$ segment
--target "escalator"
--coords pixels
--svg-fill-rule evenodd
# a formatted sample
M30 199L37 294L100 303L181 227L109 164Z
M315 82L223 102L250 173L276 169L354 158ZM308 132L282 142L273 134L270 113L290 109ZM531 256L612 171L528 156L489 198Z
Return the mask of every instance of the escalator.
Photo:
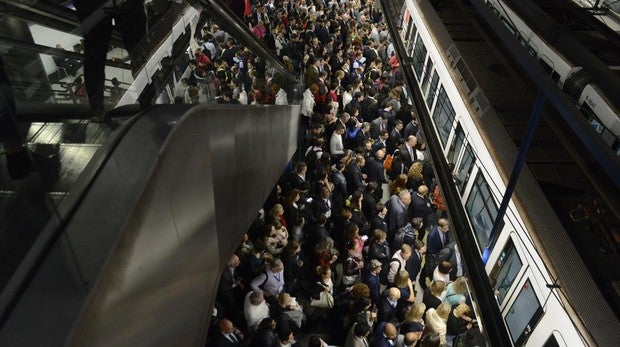
M118 126L88 123L89 109L84 98L77 98L72 74L48 74L46 55L79 60L81 53L64 51L29 40L17 42L8 37L1 38L2 57L12 59L13 65L25 56L40 72L25 79L19 70L10 77L17 103L17 123L23 146L28 149L31 171L25 178L11 178L5 156L0 156L0 234L3 259L0 274L0 345L20 346L47 345L124 345L165 344L200 345L206 337L210 312L221 270L297 147L299 106L154 105L186 68L191 27L182 15L188 12L187 7L173 4L149 34L151 47L141 47L152 56L137 66L109 58L108 65L126 70L124 103L131 104L112 111ZM287 83L289 95L293 101L299 96L295 89L300 83L263 47L259 52ZM215 3L220 20L227 21L228 30L250 47L258 45L243 24L225 19L225 10ZM168 52L172 64L164 64L158 43L169 42L171 48ZM165 30L166 23L174 27L171 33ZM106 98L111 87L107 80Z

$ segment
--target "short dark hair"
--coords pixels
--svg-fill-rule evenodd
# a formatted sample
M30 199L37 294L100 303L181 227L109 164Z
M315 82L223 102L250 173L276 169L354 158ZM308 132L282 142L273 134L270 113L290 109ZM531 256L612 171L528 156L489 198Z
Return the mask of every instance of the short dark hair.
M357 323L354 328L354 332L355 336L360 337L365 336L366 334L370 332L370 328L368 324L366 323Z

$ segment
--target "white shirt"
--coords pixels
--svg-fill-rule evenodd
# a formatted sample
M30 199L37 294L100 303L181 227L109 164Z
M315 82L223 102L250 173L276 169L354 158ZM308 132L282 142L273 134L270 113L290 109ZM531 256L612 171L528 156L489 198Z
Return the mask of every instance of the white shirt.
M334 132L331 137L330 142L330 153L333 155L339 155L344 154L344 148L342 139L342 135L340 135L335 132Z
M246 294L244 302L244 315L249 329L257 326L264 318L269 318L269 307L265 301L256 306L251 304L250 300L250 296L253 292L251 291Z
M303 116L310 117L313 115L313 110L316 103L314 99L314 96L311 90L309 88L304 91L301 112Z
M288 105L287 93L286 92L284 89L280 88L277 93L276 95L275 104L278 105Z

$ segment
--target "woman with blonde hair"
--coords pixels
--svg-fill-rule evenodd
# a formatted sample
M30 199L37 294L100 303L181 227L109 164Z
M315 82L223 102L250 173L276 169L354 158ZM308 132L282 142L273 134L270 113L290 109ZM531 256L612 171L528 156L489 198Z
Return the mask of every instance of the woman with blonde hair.
M429 287L425 291L423 297L423 303L427 306L427 310L431 308L436 308L442 303L444 292L446 285L446 283L442 281L433 281Z
M423 162L417 161L412 164L407 174L407 188L415 192L417 191L419 186L425 185L424 179L422 171L423 171Z
M403 307L407 307L415 302L415 292L413 288L413 284L409 276L409 273L405 270L401 270L395 275L394 280L394 286L400 290L401 294L399 301L403 302Z
M427 306L423 303L414 303L406 313L405 318L403 322L400 327L400 334L404 335L411 332L415 333L420 338L424 330L425 324L423 317Z
M447 323L449 316L451 313L451 309L450 305L446 303L443 303L436 308L431 308L427 311L425 319L426 327L427 331L438 333L440 338L441 345L446 345L446 341Z
M448 345L452 345L452 343L456 337L467 332L470 329L476 324L476 320L472 318L472 310L466 303L462 303L455 306L453 306L448 317L447 322L447 333L446 331Z
M466 277L462 276L457 278L454 282L452 282L447 286L446 291L446 296L444 302L448 303L452 306L457 305L466 301L466 295L468 294L467 287L467 281Z

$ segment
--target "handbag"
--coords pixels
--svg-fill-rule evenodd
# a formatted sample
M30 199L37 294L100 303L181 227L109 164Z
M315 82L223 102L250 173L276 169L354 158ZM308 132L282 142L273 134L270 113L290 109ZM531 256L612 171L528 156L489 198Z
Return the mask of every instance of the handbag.
M334 299L332 294L324 291L320 293L320 296L318 300L314 299L311 300L311 306L325 308L332 308L334 305Z

